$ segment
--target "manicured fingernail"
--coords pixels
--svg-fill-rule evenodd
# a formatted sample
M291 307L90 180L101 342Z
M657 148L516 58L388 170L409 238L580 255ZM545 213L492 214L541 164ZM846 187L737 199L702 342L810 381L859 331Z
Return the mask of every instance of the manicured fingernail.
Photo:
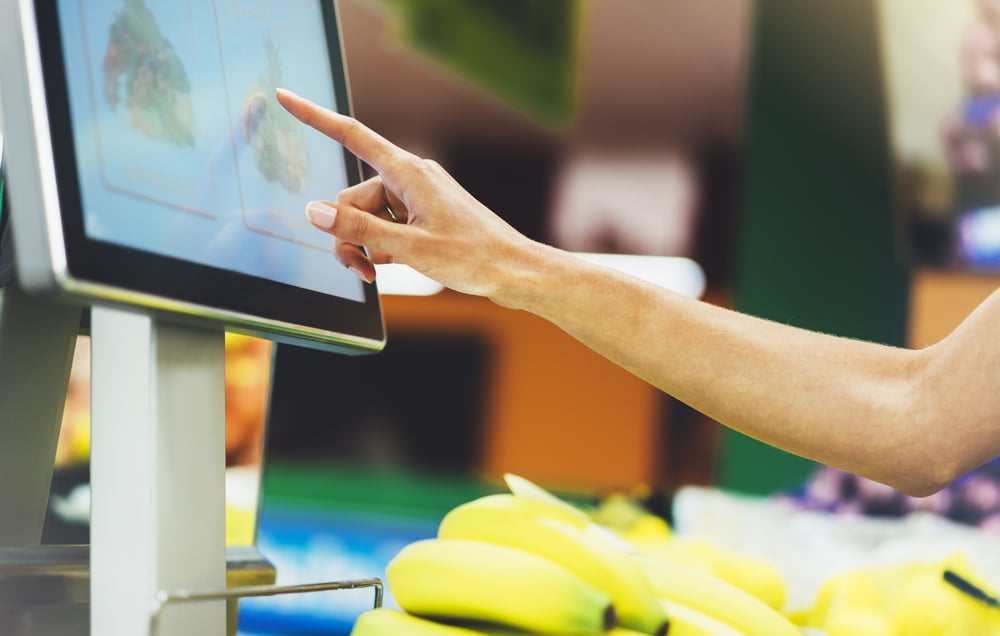
M319 227L324 229L328 229L332 227L334 223L336 215L336 210L328 205L320 202L311 202L307 207L306 212L310 222Z
M348 266L348 269L358 278L363 282L368 283L373 282L367 278L361 271L361 270L354 266Z

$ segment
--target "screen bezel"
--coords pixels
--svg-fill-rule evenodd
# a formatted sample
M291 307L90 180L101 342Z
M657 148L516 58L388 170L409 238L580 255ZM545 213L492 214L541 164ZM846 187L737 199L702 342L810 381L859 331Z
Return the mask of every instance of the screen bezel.
M363 303L232 271L90 239L85 232L80 180L77 165L59 13L54 0L34 0L38 42L44 42L40 55L60 211L66 270L60 284L68 293L133 304L152 309L223 321L228 328L276 340L378 351L384 346L385 332L376 284L364 284ZM336 3L318 0L323 19L336 102L342 113L352 114ZM359 183L363 175L358 160L344 148L347 185ZM331 256L330 267L338 266Z

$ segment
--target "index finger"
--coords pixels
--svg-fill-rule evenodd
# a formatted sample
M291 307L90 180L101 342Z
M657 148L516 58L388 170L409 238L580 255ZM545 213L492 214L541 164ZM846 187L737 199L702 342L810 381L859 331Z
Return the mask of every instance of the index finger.
M304 123L340 143L362 160L380 173L391 178L398 159L409 157L410 153L396 146L352 117L324 108L285 89L277 88L276 99L289 113Z

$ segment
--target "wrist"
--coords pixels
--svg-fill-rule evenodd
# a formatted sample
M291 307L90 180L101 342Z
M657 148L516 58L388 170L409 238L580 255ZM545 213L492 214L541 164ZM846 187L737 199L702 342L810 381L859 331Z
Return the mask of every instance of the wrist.
M578 269L581 263L574 255L549 245L534 241L529 241L517 250L516 256L505 260L506 264L498 274L497 283L488 295L491 300L504 307L521 310L544 316L549 313L546 308L549 303L558 302L556 297L559 289L580 275Z

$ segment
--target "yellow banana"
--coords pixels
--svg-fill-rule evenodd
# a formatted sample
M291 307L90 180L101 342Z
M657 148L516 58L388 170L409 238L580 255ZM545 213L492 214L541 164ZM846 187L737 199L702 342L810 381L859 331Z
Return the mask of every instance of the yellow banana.
M634 558L648 578L657 594L662 599L679 603L737 627L748 636L802 636L801 630L780 613L749 593L719 578L696 569L665 561L638 556Z
M670 620L669 636L746 636L746 633L731 624L680 603L664 600L662 604Z
M569 504L559 505L555 504L550 501L517 495L510 493L496 493L483 496L459 505L463 506L484 506L512 510L528 516L555 518L580 529L587 529L591 524L589 518L581 511L569 508Z
M363 612L357 619L349 636L483 636L482 632L456 626L448 625L388 608L382 607Z
M552 506L561 508L566 515L575 516L581 523L586 524L590 521L589 517L586 513L569 503L523 477L510 473L504 473L504 479L512 494L521 498L546 503Z
M405 546L386 566L386 582L391 595L403 610L421 616L459 621L484 621L544 634L572 633L581 635L602 633L613 625L615 613L609 596L562 567L537 555L511 547L481 541L436 538L420 540Z
M670 537L652 542L634 542L636 552L644 556L661 559L698 569L718 577L754 595L778 611L783 610L787 597L787 584L783 573L771 562L763 558L720 546L703 539Z
M752 594L777 611L782 611L787 601L787 583L784 575L772 562L754 555L746 554L705 543L701 548L714 554L711 572L720 578Z
M826 579L820 587L812 606L798 611L791 615L794 621L804 627L823 629L830 623L832 617L842 613L858 614L857 618L848 620L869 621L863 615L885 611L884 602L886 591L895 587L894 581L886 575L889 571L885 569L874 570L866 571L847 571L836 574Z
M870 567L840 573L827 579L820 588L812 606L797 613L796 617L801 625L823 629L830 634L891 634L901 636L955 636L1000 634L1000 612L947 582L943 576L947 569L975 585L983 586L982 579L960 552L943 561L911 561Z
M532 553L558 564L609 595L614 605L617 625L647 634L664 635L667 630L667 617L651 585L631 556L623 552L604 534L569 524L563 519L539 514L538 503L511 495L491 495L456 506L445 515L439 526L438 537L444 539L471 539L509 546Z
M823 630L827 636L897 636L898 632L885 616L884 612L868 609L842 611L830 617ZM925 632L929 635L937 632Z

